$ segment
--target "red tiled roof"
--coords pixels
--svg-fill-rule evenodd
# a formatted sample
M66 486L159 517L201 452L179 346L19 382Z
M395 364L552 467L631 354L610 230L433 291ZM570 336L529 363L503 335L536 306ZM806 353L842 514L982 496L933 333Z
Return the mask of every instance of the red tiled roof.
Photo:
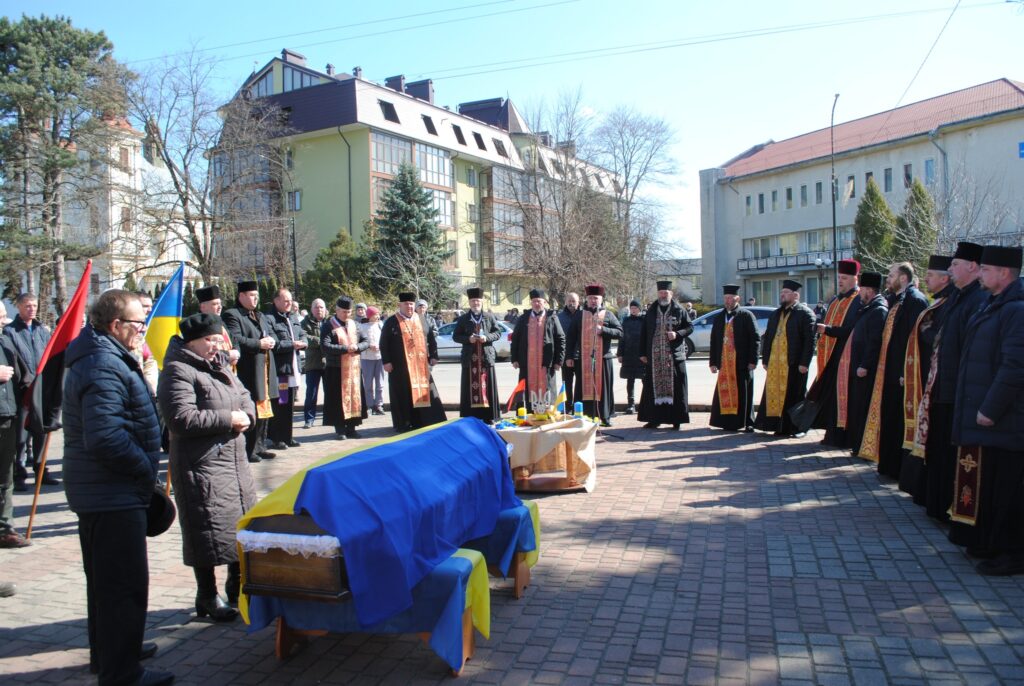
M979 117L1024 108L1024 83L1003 78L834 126L835 152L839 153L926 133L938 127ZM830 128L826 128L778 142L771 142L755 147L724 164L726 176L736 177L782 167L800 162L830 156Z

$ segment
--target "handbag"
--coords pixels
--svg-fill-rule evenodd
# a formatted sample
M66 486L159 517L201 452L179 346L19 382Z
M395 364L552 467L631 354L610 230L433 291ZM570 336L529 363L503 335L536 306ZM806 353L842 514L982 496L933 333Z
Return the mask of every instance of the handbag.
M146 536L151 537L156 537L168 530L176 518L176 509L174 503L165 492L162 484L158 480L154 486L152 496L147 511L147 527Z
M817 417L820 410L820 406L818 402L810 399L805 399L795 404L789 408L788 412L790 419L799 432L807 432L811 427Z

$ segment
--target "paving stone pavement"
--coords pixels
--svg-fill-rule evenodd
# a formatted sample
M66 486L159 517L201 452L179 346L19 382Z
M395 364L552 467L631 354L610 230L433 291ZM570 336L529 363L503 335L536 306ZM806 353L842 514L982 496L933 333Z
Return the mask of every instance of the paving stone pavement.
M182 564L178 526L150 543L151 584L148 635L161 649L148 664L175 672L178 684L620 684L949 684L1024 683L1024 578L994 579L976 575L971 563L894 483L879 480L871 465L836 451L822 451L815 433L799 441L707 429L707 414L699 414L680 432L643 430L629 417L619 417L598 447L598 484L595 493L537 497L543 525L542 555L525 598L515 602L504 581L492 580L492 636L478 641L477 653L457 682L450 679L442 662L415 637L355 634L317 638L286 662L275 659L272 628L248 634L241 622L223 626L194 618L194 577ZM0 600L0 683L89 683L84 587L75 521L59 488L45 488L31 548L0 551L0 579L19 582L18 596ZM262 495L301 466L342 447L327 429L295 430L303 446L253 468ZM363 430L367 440L391 435L388 418L373 417ZM24 527L31 498L20 493L15 500L18 526ZM50 450L60 455L59 435Z

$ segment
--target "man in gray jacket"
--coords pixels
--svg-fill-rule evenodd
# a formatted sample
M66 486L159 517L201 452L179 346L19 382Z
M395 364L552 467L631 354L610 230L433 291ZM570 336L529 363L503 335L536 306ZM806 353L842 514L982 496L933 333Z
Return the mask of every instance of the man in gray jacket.
M13 498L14 466L16 461L19 405L18 401L23 391L24 381L27 375L25 366L15 350L9 336L0 331L0 548L14 548L27 546L31 544L13 528Z

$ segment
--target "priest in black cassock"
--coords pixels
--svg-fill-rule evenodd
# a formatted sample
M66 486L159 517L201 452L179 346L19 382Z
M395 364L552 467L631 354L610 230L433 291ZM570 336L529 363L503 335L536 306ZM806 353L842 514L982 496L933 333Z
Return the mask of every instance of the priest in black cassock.
M838 365L847 340L857 320L862 303L858 293L858 282L861 266L857 260L847 259L837 262L837 275L839 294L830 300L823 321L817 324L817 376L807 393L807 401L814 404L815 411L808 414L798 429L805 432L810 427L825 429L825 435L822 444L840 448L847 447L846 430L837 425L838 398L836 394Z
M368 348L369 343L352 315L352 298L343 295L336 300L335 315L322 323L320 329L320 346L325 358L323 420L324 426L334 426L336 439L361 438L356 429L368 415L364 388L361 375L361 352Z
M548 405L554 404L558 394L556 371L560 369L565 359L566 347L566 338L558 317L555 313L547 308L546 292L541 289L532 289L530 293L531 309L517 319L511 339L511 359L514 368L518 369L520 382L525 382L525 388L515 400L516 404L522 406L525 397L528 412L545 412Z
M431 367L438 362L436 328L432 327L425 330L421 319L415 312L415 293L402 291L399 295L398 311L383 324L380 339L380 352L384 371L388 373L388 383L393 427L400 433L446 421L446 416L431 374Z
M860 313L839 358L836 376L837 426L844 429L850 451L856 456L861 445L882 344L882 338L888 311L887 301L882 294L882 274L875 272L863 272L860 276L860 289L858 295L861 301Z
M582 401L584 413L588 416L600 418L602 426L608 427L614 410L614 375L612 341L622 337L622 327L615 314L603 307L604 287L598 283L586 286L586 305L575 313L573 326L567 340L567 353L565 365L576 370L574 397L576 402Z
M712 317L712 328L710 338L709 367L712 373L717 375L709 425L727 430L752 432L754 423L753 406L753 373L757 365L760 343L754 315L748 310L740 306L739 285L727 284L723 286L724 309Z
M658 298L646 311L644 326L641 330L641 362L646 365L646 373L638 416L639 421L646 422L644 428L657 428L662 424L671 424L674 430L678 430L681 424L689 421L688 407L685 338L694 331L685 311L673 298L672 281L657 281Z
M758 430L771 431L777 436L802 436L803 432L795 426L789 415L789 409L805 398L809 365L814 351L816 316L808 306L800 302L801 282L785 279L780 290L780 307L773 312L768 321L762 347L762 358L767 377L755 425Z
M460 417L476 417L490 424L500 418L500 402L495 371L496 354L493 345L503 334L503 330L498 324L493 314L483 311L483 288L472 287L466 290L469 301L469 311L460 316L453 331L453 341L462 345L461 356L461 380Z

